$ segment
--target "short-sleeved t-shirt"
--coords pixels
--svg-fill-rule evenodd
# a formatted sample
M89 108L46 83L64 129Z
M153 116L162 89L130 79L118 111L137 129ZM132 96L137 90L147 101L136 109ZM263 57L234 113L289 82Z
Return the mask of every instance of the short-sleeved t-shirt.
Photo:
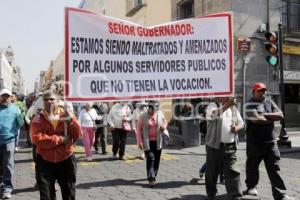
M245 113L246 111L246 117L247 129L246 127L247 142L256 143L271 143L276 141L276 135L274 127L274 123L264 124L255 124L249 120L249 118L253 112L257 111L258 114L266 113L270 113L274 112L275 109L271 101L271 100L256 101L252 99L247 103Z

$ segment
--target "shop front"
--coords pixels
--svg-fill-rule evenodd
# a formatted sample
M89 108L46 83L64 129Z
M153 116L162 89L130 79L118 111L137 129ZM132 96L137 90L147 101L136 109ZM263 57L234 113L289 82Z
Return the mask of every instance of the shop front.
M285 94L285 111L286 123L286 127L290 128L293 127L300 127L300 121L299 123L300 115L300 71L284 71Z

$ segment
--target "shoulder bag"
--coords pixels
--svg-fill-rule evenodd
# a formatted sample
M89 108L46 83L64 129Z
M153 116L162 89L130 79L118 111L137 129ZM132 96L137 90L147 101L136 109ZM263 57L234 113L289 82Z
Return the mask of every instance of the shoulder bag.
M128 121L123 120L122 125L122 129L126 131L132 131L132 128L130 122ZM127 119L127 106L126 108L126 115L125 115Z

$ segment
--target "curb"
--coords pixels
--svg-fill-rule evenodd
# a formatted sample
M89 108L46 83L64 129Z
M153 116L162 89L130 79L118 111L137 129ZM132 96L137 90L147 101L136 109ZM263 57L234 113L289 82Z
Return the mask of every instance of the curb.
M300 147L293 147L289 148L279 148L281 154L283 155L288 154L299 153L300 151Z

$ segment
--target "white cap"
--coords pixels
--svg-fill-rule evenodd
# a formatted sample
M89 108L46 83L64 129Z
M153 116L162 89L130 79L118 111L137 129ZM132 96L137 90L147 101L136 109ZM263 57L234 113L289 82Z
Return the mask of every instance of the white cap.
M7 95L12 96L12 94L11 90L7 89L3 89L0 91L0 95L9 94Z

